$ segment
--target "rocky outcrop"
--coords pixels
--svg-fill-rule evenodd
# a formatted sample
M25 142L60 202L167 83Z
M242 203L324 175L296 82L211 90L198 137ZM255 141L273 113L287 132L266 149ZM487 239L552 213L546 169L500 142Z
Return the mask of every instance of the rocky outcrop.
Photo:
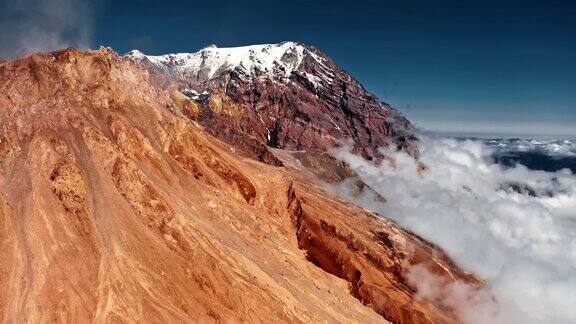
M456 320L450 310L443 310L434 305L414 299L414 292L403 277L413 263L423 261L415 259L417 255L425 254L430 257L425 261L430 268L440 268L431 256L443 254L422 241L399 229L395 224L378 220L372 215L346 209L347 206L332 203L324 198L303 190L297 185L293 184L288 191L288 206L297 237L299 247L305 251L308 260L325 271L348 282L350 293L364 304L372 308L386 319L394 323L450 323ZM471 285L479 284L477 280L454 267L442 268L442 275L453 280L464 280L469 277ZM353 214L355 226L347 218Z
M316 183L318 176L340 178L349 172L343 164L318 174L297 169L287 158L284 166L264 164L238 154L237 149L214 137L179 108L173 93L151 81L148 71L106 49L88 52L70 49L12 60L0 66L0 318L7 322L257 322L268 321L295 322L456 322L453 311L416 298L416 292L404 282L403 275L413 263L422 264L444 278L479 285L479 281L456 267L440 250L401 229L395 224L327 195ZM224 96L214 100L213 111L236 112ZM295 156L311 167L323 156Z
M392 146L407 150L413 155L418 155L414 142L414 126L396 110L365 90L362 85L327 56L313 47L291 42L269 45L259 45L236 48L222 48L210 47L193 54L171 54L163 56L148 56L136 51L129 53L126 57L144 64L155 74L159 74L177 83L178 88L201 107L202 112L197 119L215 135L233 144L236 139L231 139L223 128L245 135L271 147L292 150L315 149L326 151L352 139L355 151L370 159L381 157L378 148Z

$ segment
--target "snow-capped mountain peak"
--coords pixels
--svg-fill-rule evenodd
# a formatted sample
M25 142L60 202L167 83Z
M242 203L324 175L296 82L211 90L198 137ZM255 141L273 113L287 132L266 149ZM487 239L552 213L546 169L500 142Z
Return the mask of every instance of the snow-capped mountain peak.
M391 107L370 93L354 78L334 62L329 56L312 46L293 42L224 48L208 46L195 53L185 53L149 56L135 50L127 54L126 58L146 65L151 73L169 81L170 86L176 86L183 95L194 101L201 111L186 112L224 138L230 139L236 135L227 130L236 124L240 133L244 133L268 146L298 150L302 148L329 149L342 139L353 138L357 148L366 157L373 159L381 157L378 148L394 143L414 156L418 155L417 147L413 143L413 127L408 120ZM237 106L229 111L229 104ZM227 106L224 110L219 105Z
M154 66L161 70L174 76L184 77L188 78L192 77L200 81L208 81L224 72L234 70L247 75L265 75L273 77L288 77L302 62L306 49L303 45L293 42L285 42L277 44L268 44L237 47L220 48L213 45L206 47L195 53L181 53L156 56L146 55L138 50L133 50L126 54L126 57L136 61L146 60Z

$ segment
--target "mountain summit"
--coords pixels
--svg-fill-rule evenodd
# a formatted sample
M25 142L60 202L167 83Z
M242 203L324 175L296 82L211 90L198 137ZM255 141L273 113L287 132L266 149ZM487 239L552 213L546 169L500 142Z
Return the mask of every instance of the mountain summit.
M381 158L378 148L391 145L408 151L415 156L419 153L413 143L414 129L410 122L389 105L380 101L377 97L366 91L361 84L326 55L313 47L293 42L229 48L207 47L195 53L170 54L159 56L147 56L135 49L124 56L145 65L155 75L164 77L163 86L170 86L193 101L194 111L191 116L209 129L211 133L232 144L242 137L244 142L254 140L263 145L291 150L314 149L325 151L341 145L351 139L355 150L368 159Z

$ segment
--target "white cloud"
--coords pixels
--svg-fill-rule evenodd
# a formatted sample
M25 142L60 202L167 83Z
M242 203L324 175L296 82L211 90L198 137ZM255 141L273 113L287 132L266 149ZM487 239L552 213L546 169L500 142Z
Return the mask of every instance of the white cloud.
M472 296L462 297L474 293L461 285L453 285L443 292L435 291L435 278L417 269L410 279L421 288L421 293L427 295L439 293L446 303L457 304L462 317L472 323L576 323L576 219L576 177L568 169L557 172L532 171L522 166L506 169L492 162L490 157L494 150L479 141L446 139L423 138L420 144L422 162L429 167L425 172L417 172L417 162L403 152L386 152L393 162L387 161L377 166L354 155L344 149L334 152L335 156L348 162L366 182L386 198L387 203L351 196L346 183L337 189L341 195L398 222L405 227L442 247L463 267L476 273L488 281L486 287Z

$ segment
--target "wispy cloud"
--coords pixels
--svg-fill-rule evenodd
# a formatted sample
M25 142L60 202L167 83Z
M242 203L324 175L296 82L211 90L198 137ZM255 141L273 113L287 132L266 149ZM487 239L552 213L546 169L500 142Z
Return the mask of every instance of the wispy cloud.
M15 0L13 1L1 1L0 6L0 46L0 56L7 58L18 56L31 52L40 51L47 51L69 46L86 49L92 45L94 17L93 12L95 3L87 0Z

